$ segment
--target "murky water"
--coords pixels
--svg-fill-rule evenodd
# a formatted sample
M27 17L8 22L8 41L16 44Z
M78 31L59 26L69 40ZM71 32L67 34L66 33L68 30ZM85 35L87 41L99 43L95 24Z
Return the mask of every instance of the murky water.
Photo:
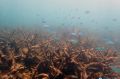
M98 51L106 51L109 47L114 49L118 51L116 52L120 52L120 30L120 0L0 0L0 29L6 29L17 28L28 29L36 31L41 31L41 29L45 31L48 33L55 34L53 35L54 39L59 39L60 34L58 33L64 33L62 32L69 33L68 39L69 37L69 41L75 44L77 44L79 40L79 36L83 39L88 38L91 40L92 40L96 41L95 46L92 46ZM113 68L114 71L120 72L120 68Z
M120 27L120 19L119 21L120 15L120 10L119 6L120 2L119 0L113 1L115 0L105 0L107 1L101 0L91 0L93 1L85 0L86 1L80 0L70 0L72 1L67 0L63 1L65 0L34 0L36 1L30 0L11 0L13 1L5 0L0 0L0 26L3 27L7 26L12 27L28 27L32 28L33 27L37 28L39 27L43 27L46 29L57 27L63 27L67 28L74 27L80 27L86 29L87 31L91 31L99 33L103 35L104 33L107 37L111 37L112 34L117 36L119 32ZM112 43L111 41L108 42ZM115 38L118 39L120 38Z

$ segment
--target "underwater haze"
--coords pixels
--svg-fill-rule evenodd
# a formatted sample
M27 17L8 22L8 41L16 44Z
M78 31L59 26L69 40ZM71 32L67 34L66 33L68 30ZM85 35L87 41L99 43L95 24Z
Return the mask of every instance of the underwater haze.
M116 34L118 34L120 27L120 1L118 0L0 0L0 27L31 27L29 28L47 27L51 28L58 27L63 27L67 28L74 27L79 27L84 28L87 30L91 30L95 32L104 33L108 32Z
M42 79L43 76L46 79L104 79L120 79L120 21L120 0L0 0L0 79L30 79ZM3 74L6 77L2 78ZM11 76L8 78L6 76Z

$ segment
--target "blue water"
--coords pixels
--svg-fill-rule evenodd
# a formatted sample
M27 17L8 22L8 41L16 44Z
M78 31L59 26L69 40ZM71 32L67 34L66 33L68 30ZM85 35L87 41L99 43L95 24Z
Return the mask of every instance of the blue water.
M55 28L64 27L65 29L66 30L70 28L71 27L77 28L79 27L83 29L89 33L94 33L95 37L97 37L96 33L97 34L103 37L103 41L107 42L105 43L111 45L116 44L113 42L119 42L120 40L119 32L120 28L120 0L0 0L0 28L5 27L11 28L14 27L20 27L24 28L25 27L30 28L34 28L39 29L37 28L42 27L48 31L53 31L54 29ZM104 50L104 48L98 47L97 50ZM84 36L85 34L84 32L80 32L79 34ZM76 40L74 39L69 40L72 41L76 43Z
M86 31L89 31L93 33L97 33L103 36L108 37L106 39L113 37L113 36L118 38L116 38L117 41L120 37L119 38L120 20L120 1L118 0L0 0L0 27L25 27L34 28L43 27L46 29L50 29L56 27L64 27L67 29L71 27L79 27L83 29L86 29ZM115 44L110 39L108 43Z
M43 20L49 24L50 25L57 25L59 26L63 24L67 26L83 26L95 28L100 27L98 28L102 27L107 28L105 27L111 28L115 27L115 28L119 26L120 24L119 20L120 16L120 10L119 6L120 2L119 0L0 0L0 24L3 25L15 25L13 26L20 25L41 25L41 23ZM83 23L83 25L80 24Z

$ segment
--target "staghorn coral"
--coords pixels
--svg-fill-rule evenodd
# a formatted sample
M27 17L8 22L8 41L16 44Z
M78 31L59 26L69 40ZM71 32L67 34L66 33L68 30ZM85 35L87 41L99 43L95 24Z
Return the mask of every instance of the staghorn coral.
M110 79L114 78L118 78L120 75L119 73L115 73L112 69L112 66L116 65L120 65L118 64L114 64L117 63L120 56L119 53L111 48L101 51L95 49L92 45L87 45L90 44L87 40L84 44L80 42L85 41L79 39L79 42L76 44L71 43L68 38L65 38L64 35L58 40L56 40L50 36L49 35L49 34L44 37L41 34L37 33L32 33L28 31L21 31L17 29L16 29L15 33L8 32L8 35L1 33L0 40L0 75L1 79L48 79L95 79L101 77L110 78ZM19 40L18 38L19 36Z

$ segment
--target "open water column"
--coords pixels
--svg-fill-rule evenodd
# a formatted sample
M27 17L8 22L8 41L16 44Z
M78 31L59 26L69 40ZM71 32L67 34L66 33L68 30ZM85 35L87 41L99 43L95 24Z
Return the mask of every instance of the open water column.
M119 79L120 77L120 30L120 0L0 0L0 79Z

